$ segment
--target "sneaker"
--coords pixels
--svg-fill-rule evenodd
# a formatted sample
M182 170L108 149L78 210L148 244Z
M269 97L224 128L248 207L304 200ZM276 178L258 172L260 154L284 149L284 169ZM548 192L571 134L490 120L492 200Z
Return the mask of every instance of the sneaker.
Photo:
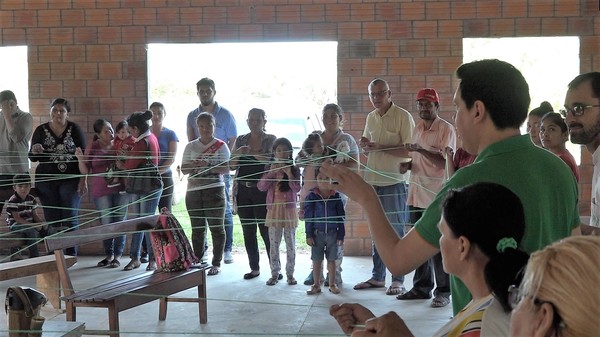
M312 270L309 275L306 278L303 283L305 285L312 285L314 284L314 280Z
M233 257L231 251L225 251L224 254L224 263L226 264L230 264L234 262Z
M287 279L288 286L289 285L295 285L297 284L297 280L292 276L288 276Z
M278 283L278 279L276 277L272 277L270 278L266 281L266 285L271 286L272 286Z

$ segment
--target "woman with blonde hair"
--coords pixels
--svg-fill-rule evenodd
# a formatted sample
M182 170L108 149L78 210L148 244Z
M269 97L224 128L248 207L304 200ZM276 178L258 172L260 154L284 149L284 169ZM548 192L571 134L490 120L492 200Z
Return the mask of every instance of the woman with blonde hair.
M600 330L599 310L600 296L597 287L600 283L600 273L597 266L600 259L600 237L594 236L577 236L564 239L532 254L528 263L520 288L513 287L509 290L510 294L509 298L513 309L511 320L511 336L539 336L586 337L599 336Z

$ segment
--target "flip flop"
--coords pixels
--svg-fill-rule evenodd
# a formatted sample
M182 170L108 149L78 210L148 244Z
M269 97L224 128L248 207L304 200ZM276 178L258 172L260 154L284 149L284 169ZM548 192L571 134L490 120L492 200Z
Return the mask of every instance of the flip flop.
M357 284L356 284L353 289L355 290L359 290L375 288L384 288L386 283L382 282L379 284L373 282L379 282L371 279L368 280Z
M386 295L399 295L407 292L406 288L403 286L391 285L386 291Z
M436 295L432 301L431 303L431 307L435 308L439 308L447 306L450 303L450 299L447 297L440 295Z
M212 266L214 267L211 267L207 273L207 275L212 276L216 275L220 273L220 268L218 267Z

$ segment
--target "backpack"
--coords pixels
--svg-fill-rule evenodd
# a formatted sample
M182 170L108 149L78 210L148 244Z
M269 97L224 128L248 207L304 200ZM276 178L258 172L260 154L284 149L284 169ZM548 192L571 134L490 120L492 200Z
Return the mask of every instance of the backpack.
M152 246L157 266L157 271L170 272L188 270L190 266L199 262L199 260L195 255L189 241L177 219L165 208L163 208L154 229L150 231Z

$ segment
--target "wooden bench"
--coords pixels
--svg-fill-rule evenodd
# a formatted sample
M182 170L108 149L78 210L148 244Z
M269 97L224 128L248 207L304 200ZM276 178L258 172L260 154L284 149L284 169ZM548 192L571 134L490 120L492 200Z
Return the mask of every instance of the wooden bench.
M207 323L206 280L206 269L191 269L187 271L175 272L149 272L114 281L84 290L74 288L68 271L63 249L74 246L116 237L120 235L149 229L155 226L159 215L153 215L79 230L46 237L46 245L49 251L54 251L64 294L62 298L66 305L66 321L76 321L76 307L96 307L108 309L109 331L93 331L94 334L101 334L113 336L119 336L119 312L159 299L159 320L166 320L167 302L191 302L198 303L199 313L199 320L201 324ZM191 298L175 298L169 296L193 287L197 287L197 297Z
M61 291L59 274L57 268L56 257L53 255L47 255L23 260L1 263L0 266L0 281L4 281L29 276L36 275L36 289L44 293L52 305L56 309L61 309L61 303L60 299ZM66 269L70 267L76 263L77 258L73 256L64 256Z

